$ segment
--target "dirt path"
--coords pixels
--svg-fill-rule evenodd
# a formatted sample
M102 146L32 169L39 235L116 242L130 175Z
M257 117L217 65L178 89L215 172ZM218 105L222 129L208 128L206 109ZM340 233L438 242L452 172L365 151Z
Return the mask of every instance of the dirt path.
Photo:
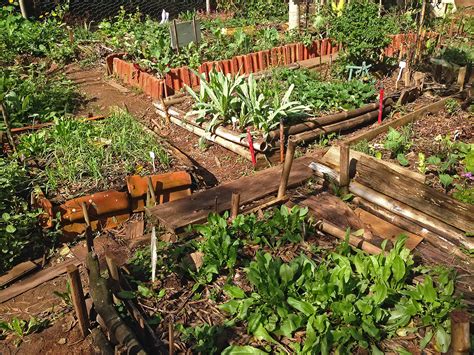
M145 124L153 119L160 120L154 111L151 98L132 88L125 88L112 78L106 78L103 68L83 69L76 65L70 65L66 72L69 77L77 83L80 93L84 95L86 99L85 106L78 112L79 116L107 114L115 107L125 108ZM206 187L211 187L223 182L233 180L250 173L252 169L250 162L220 146L212 144L204 150L199 147L199 137L175 125L161 129L160 133L167 141L187 155L194 164Z

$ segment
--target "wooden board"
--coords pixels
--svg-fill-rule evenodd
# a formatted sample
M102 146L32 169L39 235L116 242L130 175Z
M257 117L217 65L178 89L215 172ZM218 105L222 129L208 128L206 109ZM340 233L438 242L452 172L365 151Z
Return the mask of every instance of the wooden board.
M316 217L327 221L340 229L345 230L350 227L351 231L356 231L364 228L364 224L349 206L337 197L327 192L322 193L314 196L311 196L300 202L298 204L312 209L313 213Z
M39 266L35 263L31 261L27 261L19 264L15 266L5 274L1 276L0 277L0 287L3 287L8 284L20 278L38 267Z
M426 114L436 112L443 108L444 108L446 101L452 98L458 97L463 93L460 93L444 98L432 104L423 107L415 111L397 119L388 121L388 122L381 124L370 130L357 135L353 137L349 138L344 141L347 144L351 145L363 140L369 141L376 137L380 134L388 131L389 127L395 128L406 125L411 122L422 117Z
M233 192L240 193L240 201L241 205L254 201L275 193L278 191L282 166L277 166L259 172L251 176L243 177L234 181L226 183L211 189L197 193L179 200L156 206L148 210L150 215L158 219L158 221L170 231L174 232L179 229L189 225L206 221L208 214L216 211L216 197L217 199L217 212L222 212L230 209L231 205L231 197ZM312 170L308 167L311 161L317 159L316 155L295 159L290 175L288 186L293 187L300 185L313 176Z
M363 185L401 202L413 208L465 232L474 233L474 206L460 202L449 196L426 185L401 174L394 170L390 169L377 161L361 158L357 165L357 170L358 174L355 180Z
M12 286L2 290L0 290L0 303L6 302L10 299L20 295L25 292L38 286L43 283L53 279L61 275L66 272L67 266L72 265L80 266L81 262L76 258L71 258L61 263L48 268L42 270L34 274L28 278L24 280L19 282Z
M417 235L409 232L390 223L358 207L354 212L372 233L378 236L383 239L387 239L393 242L395 242L398 236L402 234L406 235L408 238L405 244L406 247L411 250L415 249L418 245L423 239L423 237Z
M416 172L414 172L399 165L389 162L377 159L368 155L354 150L350 150L350 159L357 161L361 159L361 157L374 160L383 165L413 179L423 183L425 182L425 176ZM339 146L332 146L329 150L323 157L320 162L324 164L332 167L339 172L340 150ZM350 164L351 168L356 165L351 162ZM353 174L350 175L353 176Z

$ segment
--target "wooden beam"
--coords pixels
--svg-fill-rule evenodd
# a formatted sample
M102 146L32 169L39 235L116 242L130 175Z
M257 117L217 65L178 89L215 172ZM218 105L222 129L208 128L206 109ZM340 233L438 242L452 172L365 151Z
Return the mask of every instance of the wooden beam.
M3 287L8 284L18 279L32 271L36 269L39 265L31 261L27 261L16 265L10 270L5 274L0 277L0 287Z
M15 297L59 276L65 273L67 269L68 265L74 265L78 266L82 263L76 258L71 258L64 262L40 271L34 274L28 278L6 289L0 290L0 303L7 301Z
M361 158L358 163L357 168L358 175L355 180L374 190L382 193L424 213L440 220L462 231L470 233L474 233L474 206L463 203L422 183L413 180L406 176L388 168L384 165L369 159Z
M192 195L187 197L150 208L148 211L151 216L157 218L163 226L172 232L189 225L206 221L208 214L215 211L215 198L217 197L219 201L218 208L218 213L231 209L231 199L232 193L240 193L241 197L240 204L244 205L275 193L278 191L280 177L282 170L281 165L258 172L251 176L247 176ZM295 159L289 176L288 187L294 187L302 184L313 175L312 171L308 166L310 162L319 158L315 155Z
M460 97L460 93L447 97L442 99L432 104L423 107L415 111L397 119L388 121L368 131L354 136L345 140L344 142L349 145L352 145L360 141L365 140L369 141L371 140L380 134L388 131L389 127L395 128L406 125L411 122L423 117L425 114L430 113L436 112L443 108L447 100Z

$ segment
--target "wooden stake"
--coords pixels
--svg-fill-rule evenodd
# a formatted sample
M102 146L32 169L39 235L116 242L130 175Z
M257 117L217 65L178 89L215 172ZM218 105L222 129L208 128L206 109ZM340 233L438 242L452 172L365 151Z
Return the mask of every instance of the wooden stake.
M152 180L150 176L148 176L147 179L148 188L150 196L150 203L153 207L154 206L157 204L156 196L153 185Z
M286 191L293 161L296 145L296 143L290 138L288 141L288 145L285 159L284 166L282 172L277 198L282 198L286 195Z
M7 111L5 106L3 102L1 102L0 105L0 109L2 113L3 118L8 141L12 148L15 153L17 152L15 143L12 136L11 129L8 112Z
M93 238L89 216L85 202L81 202L81 206L83 214L84 219L86 224L85 234L86 238L86 243L88 252L91 252L93 248Z
M86 337L89 332L89 322L82 285L78 268L74 265L70 265L67 267L67 271L71 289L71 297L82 335Z
M105 257L110 278L118 283L119 281L119 271L117 266L115 262L110 256L107 252Z
M350 174L350 148L347 144L342 144L340 147L340 187L343 193L346 194L349 192Z
M457 355L469 355L471 347L470 344L470 318L469 313L465 312L466 311L457 310L450 313L451 321L451 344L452 354Z
M464 89L465 81L467 72L467 68L465 65L463 68L462 66L459 70L458 76L457 83L460 87L460 91L463 91Z
M236 193L234 192L232 193L231 210L231 220L233 220L237 217L239 213L240 201L240 193Z
M174 355L174 322L172 318L171 317L168 323L169 337L169 355Z
M165 114L165 118L167 126L170 126L171 120L170 121L170 116L168 110L168 106L165 102L163 98L164 97L160 97L160 102L163 108L163 110Z
M282 118L280 121L280 163L283 163L284 161L285 143L284 124L284 122Z

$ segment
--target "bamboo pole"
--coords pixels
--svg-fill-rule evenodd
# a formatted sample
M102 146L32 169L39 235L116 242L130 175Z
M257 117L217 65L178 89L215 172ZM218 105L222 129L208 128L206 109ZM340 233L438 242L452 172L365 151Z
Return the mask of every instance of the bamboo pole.
M71 297L74 308L79 324L82 336L85 337L89 334L89 322L82 285L79 270L76 265L68 265L67 270L69 282L71 289Z
M172 116L170 118L171 122L191 132L212 142L219 144L228 149L250 161L252 161L251 155L249 151L244 147L235 143L229 141L221 137L206 131L203 129L193 125L185 122Z
M379 255L377 254L386 253L382 249L366 241L359 237L349 233L348 240L349 244L355 247L365 251L370 254ZM319 220L316 224L316 228L341 240L346 240L347 232L343 230L336 227L330 223L324 220Z
M92 233L90 220L89 216L85 202L81 202L81 205L83 216L86 226L85 230L86 242L88 252L92 251L94 246L93 241L93 237Z
M354 118L353 118L337 123L312 130L300 133L293 136L297 143L306 143L318 138L322 135L346 130L351 129L368 122L375 120L378 116L378 110L376 110ZM384 108L384 115L391 111L391 107L390 106Z
M284 161L285 142L284 123L283 119L281 119L280 122L280 132L279 130L280 136L280 163L283 163Z
M240 135L224 127L218 126L211 132L206 132L208 133L244 147L249 147L249 143L245 136ZM191 116L185 117L184 113L181 112L172 107L168 109L170 116L175 119L171 119L172 122L182 127L180 123L176 123L176 119L182 122L182 124L194 126L204 131L208 129L208 125L205 123L200 124L196 122L196 118ZM260 152L266 152L269 148L269 146L265 140L261 139L256 139L253 141L254 149ZM161 107L155 104L156 109L157 107L157 112L161 117L165 117L165 112L161 108Z
M285 160L280 182L277 198L282 198L286 195L286 191L288 183L289 176L290 174L295 152L296 144L292 139L291 136L288 141L288 145Z
M232 194L231 209L231 220L233 220L237 217L239 213L240 201L240 193L233 192Z

